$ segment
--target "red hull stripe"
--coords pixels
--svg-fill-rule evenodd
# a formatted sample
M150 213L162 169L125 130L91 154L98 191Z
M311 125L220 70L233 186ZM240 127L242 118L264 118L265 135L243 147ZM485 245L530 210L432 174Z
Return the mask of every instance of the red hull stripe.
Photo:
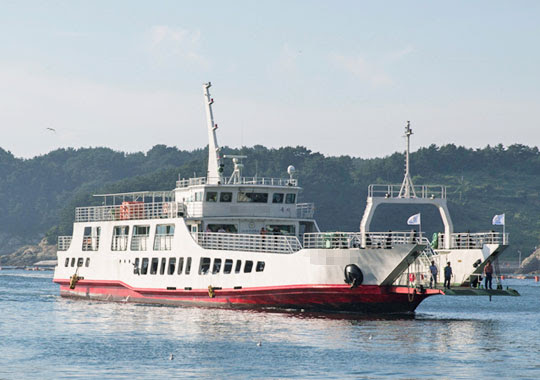
M420 302L428 296L442 293L438 290L428 289L422 294L412 294L413 290L405 287L382 287L374 285L365 285L352 289L346 284L312 285L312 284L231 289L214 290L214 297L209 296L208 289L183 290L175 290L140 288L134 288L120 281L100 280L78 280L75 289L70 289L68 279L56 279L53 281L61 285L61 294L65 296L86 297L117 301L148 302L179 304L192 304L233 307L287 307L311 309L351 310L372 311L413 311Z

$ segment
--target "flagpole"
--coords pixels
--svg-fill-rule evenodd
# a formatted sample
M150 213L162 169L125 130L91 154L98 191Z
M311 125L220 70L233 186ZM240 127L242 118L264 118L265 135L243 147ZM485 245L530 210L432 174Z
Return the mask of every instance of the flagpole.
M505 214L503 214L503 223L504 221L503 226L503 245L506 244L505 239L506 241L505 236Z

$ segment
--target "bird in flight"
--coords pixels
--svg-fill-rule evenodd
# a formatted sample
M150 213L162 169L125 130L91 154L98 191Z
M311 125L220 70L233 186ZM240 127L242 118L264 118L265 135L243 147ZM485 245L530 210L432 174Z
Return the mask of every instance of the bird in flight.
M48 127L46 129L56 133L56 130L54 128Z

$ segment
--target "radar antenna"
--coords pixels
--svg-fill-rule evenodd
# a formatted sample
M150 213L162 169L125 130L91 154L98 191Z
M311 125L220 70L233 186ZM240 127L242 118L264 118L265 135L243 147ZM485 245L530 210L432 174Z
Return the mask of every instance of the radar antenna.
M416 194L414 188L412 180L410 176L409 164L410 142L410 137L413 133L410 127L410 121L407 121L407 125L405 128L405 136L407 140L407 144L405 154L405 174L404 179L399 192L398 198L416 198Z
M219 184L223 182L223 166L220 154L220 149L217 141L216 130L219 127L214 122L212 107L214 100L210 97L209 89L211 86L211 82L203 84L204 95L206 102L207 125L208 129L208 136L209 140L208 145L208 160L207 183L212 184Z

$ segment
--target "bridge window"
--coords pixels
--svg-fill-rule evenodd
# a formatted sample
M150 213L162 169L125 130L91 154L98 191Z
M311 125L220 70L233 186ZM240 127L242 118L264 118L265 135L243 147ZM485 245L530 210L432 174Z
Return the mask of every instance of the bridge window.
M113 235L111 249L113 251L123 251L127 250L128 241L129 233L129 226L115 226L113 229Z
M275 193L273 194L272 203L283 203L284 195L283 193Z
M232 270L233 262L234 261L230 259L226 259L224 267L224 273L226 274L230 274Z
M200 275L204 275L208 274L208 273L210 266L211 259L206 257L201 257L200 262L199 273Z
M217 192L207 192L206 195L206 201L209 202L217 202Z
M237 233L238 231L236 225L230 224L207 224L207 229L211 230L206 232L218 232L233 233Z
M266 228L268 232L277 235L294 235L295 233L295 226L293 225L267 225Z
M265 266L265 262L259 261L258 261L256 265L256 270L257 272L261 272L264 271Z
M225 202L227 203L232 201L232 192L221 192L220 195L220 202Z
M245 262L244 271L244 273L250 273L252 270L253 265L253 261L248 260L248 261Z
M267 203L268 199L268 193L243 192L238 192L238 202L244 202L263 203Z
M292 193L288 193L290 194L286 194L286 196L285 203L290 204L294 204L296 200L296 194Z

